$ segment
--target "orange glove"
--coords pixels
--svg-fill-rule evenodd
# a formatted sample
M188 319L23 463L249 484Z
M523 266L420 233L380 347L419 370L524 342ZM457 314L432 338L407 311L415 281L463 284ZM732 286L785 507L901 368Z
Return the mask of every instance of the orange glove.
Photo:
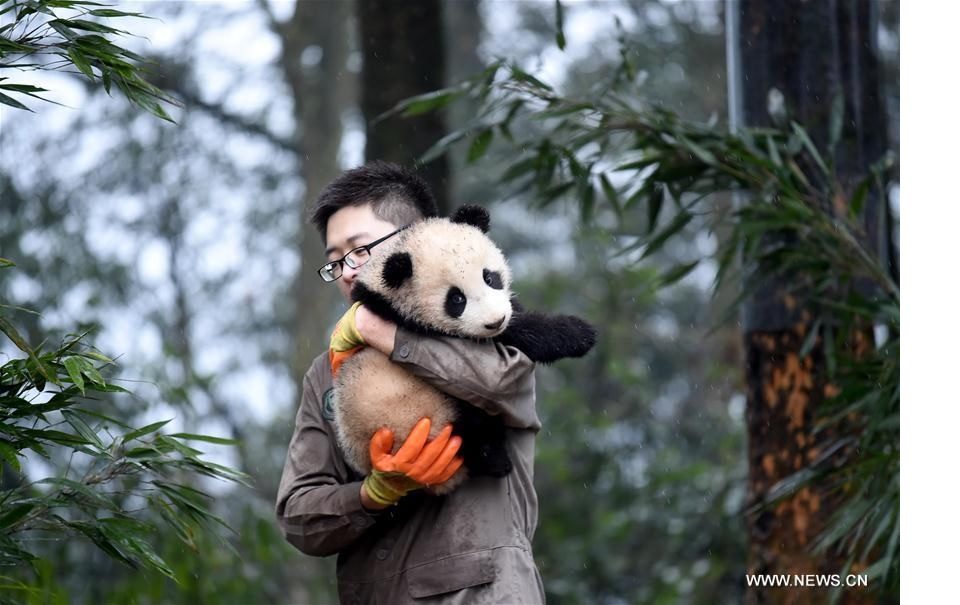
M373 470L364 480L367 495L375 502L384 505L394 504L409 492L422 487L444 483L463 465L463 459L456 456L461 444L461 438L452 434L452 426L448 425L431 441L427 443L431 422L428 417L419 421L396 454L391 454L394 438L393 432L385 428L378 430L371 439L369 449Z

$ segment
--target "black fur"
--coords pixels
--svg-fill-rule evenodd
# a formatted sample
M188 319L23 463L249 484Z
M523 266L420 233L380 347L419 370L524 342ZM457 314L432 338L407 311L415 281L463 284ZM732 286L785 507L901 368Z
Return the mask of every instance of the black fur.
M488 232L490 224L490 216L488 211L483 207L476 205L466 205L457 209L450 220L455 223L467 224L478 228L484 233Z
M467 301L463 291L456 287L451 287L448 291L445 301L444 309L447 315L452 318L460 318L465 310Z
M399 288L408 279L412 277L414 270L410 254L405 252L398 252L393 254L385 261L382 274L383 279L387 286L394 289Z
M525 310L515 298L510 301L515 312L506 330L496 338L505 345L514 346L536 363L550 363L565 358L576 358L584 356L596 344L596 329L578 317L567 315L551 315Z
M407 327L408 322L395 310L390 302L382 295L367 288L363 283L355 282L351 293L351 297L354 302L361 302L372 312L383 319L393 322L402 327Z
M472 476L481 476L504 477L512 471L513 466L506 449L506 429L500 417L490 415L476 407L458 399L457 404L457 419L454 423L453 433L462 437L462 443L458 454L464 458L464 464Z
M487 269L483 269L483 278L485 283L490 287L497 290L502 290L503 288L502 275L497 271L491 271Z
M351 295L353 301L362 303L367 306L370 311L382 318L390 321L401 327L423 335L440 335L457 337L456 335L443 332L402 316L393 306L385 296L369 289L362 283L356 282L353 287Z

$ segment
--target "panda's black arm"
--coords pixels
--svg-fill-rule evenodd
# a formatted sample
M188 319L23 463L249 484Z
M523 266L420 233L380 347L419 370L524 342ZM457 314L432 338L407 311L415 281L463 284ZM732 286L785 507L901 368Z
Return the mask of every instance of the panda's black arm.
M596 331L591 325L579 318L569 315L551 315L530 311L523 311L515 302L514 307L516 311L507 329L496 339L504 344L517 348L536 363L550 363L560 359L582 357L596 344Z

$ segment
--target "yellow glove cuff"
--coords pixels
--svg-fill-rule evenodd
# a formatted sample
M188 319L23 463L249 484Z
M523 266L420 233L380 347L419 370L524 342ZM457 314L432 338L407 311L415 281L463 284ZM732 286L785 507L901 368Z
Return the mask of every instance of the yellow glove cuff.
M385 473L375 469L363 481L368 497L378 504L386 506L394 504L411 491L418 489L423 486L401 473Z
M348 351L366 344L356 326L356 313L362 303L356 301L350 308L340 319L332 336L330 346L331 350L338 352Z

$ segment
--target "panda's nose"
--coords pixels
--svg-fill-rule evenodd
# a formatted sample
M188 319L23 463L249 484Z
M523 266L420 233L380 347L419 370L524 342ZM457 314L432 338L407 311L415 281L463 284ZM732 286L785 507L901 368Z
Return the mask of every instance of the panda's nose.
M485 324L484 327L491 330L499 328L504 322L507 316L503 316L497 321L490 324Z

